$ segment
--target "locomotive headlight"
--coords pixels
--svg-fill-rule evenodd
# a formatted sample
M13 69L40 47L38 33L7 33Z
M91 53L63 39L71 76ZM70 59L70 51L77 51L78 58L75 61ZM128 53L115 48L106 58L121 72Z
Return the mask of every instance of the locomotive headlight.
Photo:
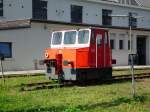
M63 63L64 66L68 66L69 62L70 61L64 60Z
M48 59L49 55L46 51L45 56L46 59L47 57Z
M69 60L64 60L63 63L64 66L68 66L69 65L73 66L73 62Z
M62 50L59 50L58 53L61 54L62 54Z

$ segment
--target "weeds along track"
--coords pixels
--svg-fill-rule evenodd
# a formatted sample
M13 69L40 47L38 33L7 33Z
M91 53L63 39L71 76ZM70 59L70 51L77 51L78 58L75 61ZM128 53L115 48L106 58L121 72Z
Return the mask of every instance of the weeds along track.
M127 75L113 76L112 79L101 81L95 80L91 81L77 82L67 82L59 83L58 81L56 82L43 82L35 83L21 84L20 89L22 91L31 91L43 89L47 89L58 88L64 87L79 86L86 86L95 85L106 84L104 83L109 84L111 84L117 82L117 83L131 80L132 77L131 74L125 74ZM150 78L150 73L143 73L139 74L134 74L135 79L139 79Z

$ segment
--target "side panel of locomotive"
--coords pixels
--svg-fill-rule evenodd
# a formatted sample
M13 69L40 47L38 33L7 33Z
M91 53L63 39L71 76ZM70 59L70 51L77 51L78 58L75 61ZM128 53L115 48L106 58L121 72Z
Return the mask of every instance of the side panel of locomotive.
M73 37L76 38L76 43L75 41L73 46L73 44L66 44L65 46L63 40L65 40L65 32L62 33L62 43L59 45L52 48L50 48L46 49L45 53L46 57L45 61L47 68L47 74L50 78L54 79L69 80L83 80L100 79L111 78L112 74L111 55L111 51L109 43L108 31L101 29L92 28L84 30L89 32L89 40L87 37L84 37L88 35L87 35L83 33L84 31L83 29L75 32L78 35ZM84 44L83 40L85 41L86 40L86 44ZM83 35L81 39L81 37L79 36ZM87 38L88 39L84 39L83 38Z
M112 65L111 50L109 40L108 31L103 29L99 29L93 28L91 29L90 44L90 45L87 51L87 52L76 54L78 55L76 56L81 55L84 57L84 55L87 55L87 59L86 57L81 63L87 63L86 66L83 67L78 64L77 71L78 75L77 79L82 80L100 79L108 79L112 77ZM78 59L77 62L79 62L83 59ZM86 59L88 61L83 61Z

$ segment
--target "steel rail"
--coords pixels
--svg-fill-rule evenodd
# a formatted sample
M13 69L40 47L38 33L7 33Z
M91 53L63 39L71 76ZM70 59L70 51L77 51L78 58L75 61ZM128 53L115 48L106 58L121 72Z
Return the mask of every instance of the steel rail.
M50 89L60 87L68 87L72 86L81 85L78 83L70 83L66 82L66 83L46 82L40 82L38 83L33 83L25 84L21 84L21 86L20 90L23 91L30 91L42 89ZM122 81L126 81L131 80L132 77L131 74L127 74L127 75L114 76L110 79L102 81L103 82L98 81L94 81L95 85L100 84L102 84L106 82L106 83L110 83ZM142 73L138 74L135 74L135 79L139 79L150 78L150 73ZM87 81L84 86L88 86L93 85L93 81L92 83ZM80 83L82 84L84 83Z

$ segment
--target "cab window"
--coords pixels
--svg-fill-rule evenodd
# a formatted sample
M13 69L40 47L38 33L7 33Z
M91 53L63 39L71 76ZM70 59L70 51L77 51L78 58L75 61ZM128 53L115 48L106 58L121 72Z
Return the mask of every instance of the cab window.
M52 43L53 45L57 45L61 44L62 38L62 32L57 32L53 33Z
M70 32L65 32L64 39L64 44L75 44L76 40L76 31L68 31Z
M89 39L89 31L87 30L81 30L83 31L79 31L78 38L78 43L80 44L84 44L88 43Z

